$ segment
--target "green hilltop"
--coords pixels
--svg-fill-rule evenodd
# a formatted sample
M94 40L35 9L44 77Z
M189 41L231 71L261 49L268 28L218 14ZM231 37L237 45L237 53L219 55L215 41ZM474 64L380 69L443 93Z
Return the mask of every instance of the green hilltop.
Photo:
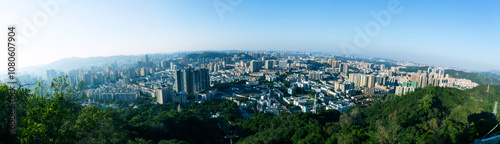
M447 74L449 74L450 77L459 78L463 78L468 79L479 84L489 84L500 85L500 80L494 77L496 76L493 75L487 76L483 74L479 73L471 72L467 72L450 69L448 69L444 72Z

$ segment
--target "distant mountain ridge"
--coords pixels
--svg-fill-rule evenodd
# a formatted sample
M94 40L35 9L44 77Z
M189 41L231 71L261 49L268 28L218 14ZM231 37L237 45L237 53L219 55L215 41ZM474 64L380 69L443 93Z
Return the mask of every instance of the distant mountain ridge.
M500 75L500 71L496 70L492 70L488 72L495 73L496 75Z
M99 65L107 63L112 63L116 61L124 60L125 59L129 59L137 57L138 56L127 56L119 55L119 56L99 57L80 58L76 57L70 58L65 58L51 63L47 65L47 68L54 69L66 70L70 69L74 69L86 66L90 66Z
M200 53L191 53L185 56L184 58L187 59L194 59L209 58L213 59L219 57L217 58L233 57L234 55L238 55L243 59L255 59L251 56L243 53L234 53L228 54L217 52L204 52Z
M113 63L116 61L120 61L140 57L138 56L129 56L120 55L116 56L101 56L97 57L79 58L80 57L65 58L55 61L45 65L33 66L22 68L21 71L25 71L30 73L34 73L39 75L44 76L46 70L53 69L61 71L65 71L79 68L89 66L96 66L108 63Z

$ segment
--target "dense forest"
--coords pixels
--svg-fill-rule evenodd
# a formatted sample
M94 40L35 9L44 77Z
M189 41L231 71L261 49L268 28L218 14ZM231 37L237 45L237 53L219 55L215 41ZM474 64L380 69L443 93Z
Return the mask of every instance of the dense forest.
M233 142L244 143L422 143L469 143L478 138L482 137L498 123L495 116L491 113L494 101L498 101L500 94L500 86L491 86L487 92L487 85L482 85L466 91L451 88L433 87L420 88L413 92L375 103L372 107L355 107L344 113L340 113L335 110L320 110L316 113L301 113L272 115L268 113L258 113L250 118L244 119L240 117L237 105L233 102L221 100L211 100L201 103L192 103L184 105L173 103L159 105L146 98L134 103L136 108L121 105L116 108L103 108L96 106L88 106L84 107L79 104L83 99L77 98L82 89L69 87L66 77L59 77L47 87L40 83L32 92L22 88L17 91L17 117L18 135L14 140L21 143L229 143L231 137ZM8 86L3 83L0 87L0 143L9 143L7 131L7 106ZM500 132L496 130L489 135L496 135Z

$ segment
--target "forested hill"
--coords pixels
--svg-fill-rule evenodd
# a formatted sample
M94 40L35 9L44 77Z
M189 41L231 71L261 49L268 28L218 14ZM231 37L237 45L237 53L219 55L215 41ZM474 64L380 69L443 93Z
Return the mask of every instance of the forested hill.
M500 102L500 85L490 85L484 84L486 85L480 85L472 89L467 90L467 92L471 94L472 100L477 102L480 103L480 107L482 111L487 111L492 112L493 106L495 101L496 101ZM489 90L488 88L489 86Z
M499 77L498 76L492 73L486 73L480 74L482 73L468 72L460 71L451 69L447 69L445 72L447 75L448 73L450 77L459 78L463 78L468 79L479 84L489 84L500 85L500 80L495 77ZM488 76L484 75L487 74Z
M217 57L221 58L230 56L227 54L215 52L204 52L202 53L192 53L185 56L184 58L189 59L189 58L193 59L208 58L212 58L212 59Z
M360 143L470 143L475 139L484 136L497 122L491 113L489 106L483 105L493 100L493 97L498 97L500 87L496 86L494 88L490 87L491 95L487 95L477 96L485 90L483 85L475 89L468 91L464 91L452 88L428 87L422 89L418 89L414 92L401 96L397 96L384 102L375 103L373 107L362 108L356 107L344 113L337 119L336 114L331 112L327 115L332 117L325 121L322 117L325 117L323 113L318 115L312 114L303 114L283 115L275 116L267 114L260 114L244 121L241 125L246 132L250 132L252 134L238 142L245 143ZM500 131L496 130L491 135L497 134Z

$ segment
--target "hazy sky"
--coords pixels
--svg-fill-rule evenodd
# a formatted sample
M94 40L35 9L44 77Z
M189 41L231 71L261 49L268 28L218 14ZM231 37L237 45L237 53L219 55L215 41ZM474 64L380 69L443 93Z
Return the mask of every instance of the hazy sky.
M500 1L495 0L441 1L417 1L403 0L392 2L388 0L374 1L361 1L319 0L314 1L296 0L171 0L160 1L116 0L111 1L93 0L43 0L39 1L29 0L1 0L0 9L0 42L6 45L7 25L17 24L19 36L26 40L19 48L18 62L20 67L50 63L63 58L120 55L133 55L150 53L204 50L286 50L336 52L357 55L398 59L427 64L463 68L474 70L500 70ZM342 51L342 43L354 46L357 51ZM368 41L359 41L360 35L355 29L362 30ZM374 16L372 12L381 14L387 12L391 18ZM6 64L6 53L1 58L0 64ZM53 2L49 7L43 5L47 2ZM2 66L0 71L6 70L6 66ZM356 45L356 39L360 43L365 45Z

